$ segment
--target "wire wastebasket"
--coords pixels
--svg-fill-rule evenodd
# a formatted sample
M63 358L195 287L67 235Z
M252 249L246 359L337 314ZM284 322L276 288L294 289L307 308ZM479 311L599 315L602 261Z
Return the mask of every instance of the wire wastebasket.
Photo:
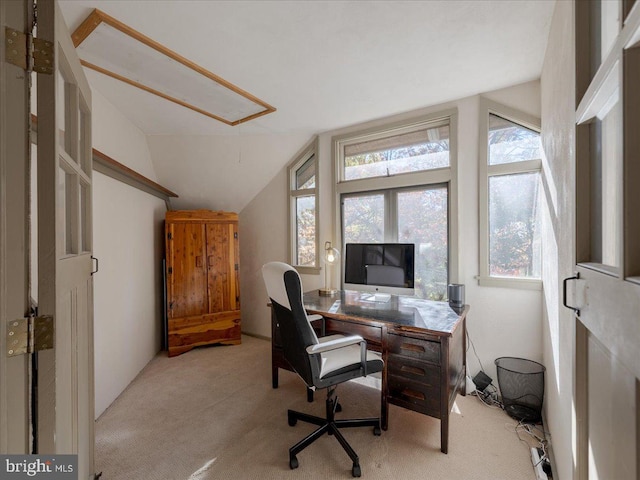
M540 421L544 394L544 377L545 367L539 363L526 359L511 357L500 357L496 361L498 385L500 390L505 411L513 418L524 423L536 423Z

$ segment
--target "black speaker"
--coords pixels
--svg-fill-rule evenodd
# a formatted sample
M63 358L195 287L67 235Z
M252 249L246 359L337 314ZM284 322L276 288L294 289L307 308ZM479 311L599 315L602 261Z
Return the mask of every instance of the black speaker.
M448 284L448 298L449 304L453 307L459 308L464 306L465 300L465 286L462 284Z

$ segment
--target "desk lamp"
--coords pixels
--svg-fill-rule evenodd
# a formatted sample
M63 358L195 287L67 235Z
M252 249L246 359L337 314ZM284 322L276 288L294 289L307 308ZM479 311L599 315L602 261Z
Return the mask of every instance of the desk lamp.
M329 277L328 273L329 267L334 265L338 263L340 254L336 248L333 248L331 242L325 242L324 251L323 261L325 264L325 288L319 289L319 294L323 296L330 296L336 294L337 290L330 287Z

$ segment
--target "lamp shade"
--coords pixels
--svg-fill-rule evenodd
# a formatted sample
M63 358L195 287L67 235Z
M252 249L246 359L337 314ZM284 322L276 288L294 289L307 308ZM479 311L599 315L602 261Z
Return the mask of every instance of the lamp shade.
M332 247L332 245L330 241L325 242L324 250L323 261L325 265L325 288L319 289L320 295L332 295L338 292L336 289L331 288L330 284L328 271L329 267L338 264L340 255L340 253L338 249Z

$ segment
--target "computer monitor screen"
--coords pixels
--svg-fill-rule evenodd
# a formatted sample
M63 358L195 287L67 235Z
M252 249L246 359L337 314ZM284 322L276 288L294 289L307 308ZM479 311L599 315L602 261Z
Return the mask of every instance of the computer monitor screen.
M363 291L407 295L414 295L414 268L415 248L414 244L404 243L381 243L375 244L347 243L345 247L344 288Z

